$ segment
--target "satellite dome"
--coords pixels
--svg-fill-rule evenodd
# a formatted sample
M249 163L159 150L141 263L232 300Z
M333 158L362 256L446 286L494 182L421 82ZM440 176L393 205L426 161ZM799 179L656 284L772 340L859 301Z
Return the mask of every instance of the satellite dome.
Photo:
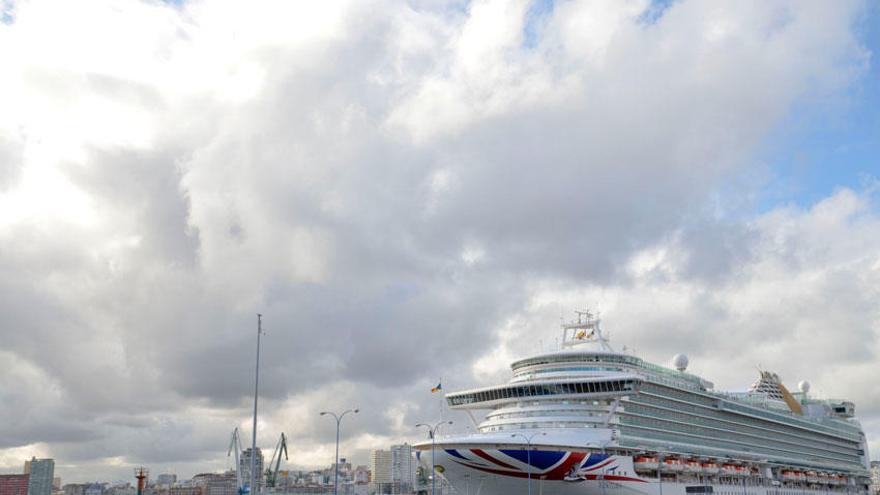
M801 392L805 394L809 392L810 390L810 384L807 380L803 380L798 383L798 388Z
M689 361L687 356L683 354L678 354L673 357L673 365L677 370L682 372L686 370L688 365Z

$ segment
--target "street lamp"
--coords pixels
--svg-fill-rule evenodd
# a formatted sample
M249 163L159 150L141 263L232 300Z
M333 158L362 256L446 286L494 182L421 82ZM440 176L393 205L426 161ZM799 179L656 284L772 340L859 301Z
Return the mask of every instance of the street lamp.
M346 414L351 413L357 414L360 410L356 408L352 410L347 410L338 415L336 413L327 411L320 412L320 416L331 415L336 421L336 449L335 464L334 468L335 472L334 495L338 495L338 468L339 458L338 454L339 448L339 444L340 424L342 419Z
M513 437L521 437L526 440L527 444L527 462L528 466L527 470L528 486L528 494L531 495L531 474L532 466L530 460L531 443L534 438L535 437L540 435L543 436L547 434L544 432L540 432L527 436L521 433L515 433L510 436Z
M432 495L435 495L435 433L437 429L443 424L453 424L452 420L447 422L441 421L432 426L428 424L421 423L416 425L416 427L424 427L428 428L429 435L432 441L431 454L431 464Z

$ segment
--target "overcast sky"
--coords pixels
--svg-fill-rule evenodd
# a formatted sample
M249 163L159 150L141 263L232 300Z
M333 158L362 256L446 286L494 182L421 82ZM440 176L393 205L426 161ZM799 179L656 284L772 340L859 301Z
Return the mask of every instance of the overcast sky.
M270 450L282 430L290 437L291 465L331 464L335 424L317 412L360 406L362 413L344 421L341 454L365 465L370 450L424 437L412 424L439 419L439 395L428 392L441 379L446 390L507 380L510 360L555 345L560 315L585 306L601 311L613 344L663 364L679 351L689 355L692 369L723 389L746 389L759 366L778 372L789 387L806 378L818 394L854 400L876 456L880 451L880 73L875 55L880 46L880 7L859 1L673 1L433 0L269 1L0 1L0 405L0 472L20 472L26 457L52 456L64 481L129 479L136 464L185 476L232 466L225 451L232 428L250 429L256 313L263 313L265 325L259 444Z

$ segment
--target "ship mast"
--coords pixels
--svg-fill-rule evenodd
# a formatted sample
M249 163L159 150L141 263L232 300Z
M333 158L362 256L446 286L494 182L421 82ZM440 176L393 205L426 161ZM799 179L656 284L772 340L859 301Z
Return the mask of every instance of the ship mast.
M588 310L582 311L574 311L577 315L577 320L566 323L564 322L561 326L563 330L562 348L566 349L585 344L597 344L602 351L611 352L615 352L610 345L608 338L604 335L600 326L601 319L597 315Z

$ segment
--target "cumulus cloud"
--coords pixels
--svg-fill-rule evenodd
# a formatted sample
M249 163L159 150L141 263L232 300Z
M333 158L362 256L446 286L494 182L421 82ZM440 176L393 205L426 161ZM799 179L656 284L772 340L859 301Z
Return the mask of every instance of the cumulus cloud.
M270 447L281 430L290 433L296 465L330 463L332 427L317 411L360 406L364 412L350 420L342 451L364 463L371 448L419 437L409 426L438 414L437 398L425 392L442 376L447 385L504 378L507 359L533 349L536 337L551 345L560 308L596 302L616 334L654 360L684 349L709 377L726 386L740 385L746 372L720 366L711 357L748 337L756 344L734 359L742 371L758 362L794 378L816 373L808 364L832 340L837 347L814 384L868 403L878 392L868 383L844 379L869 370L876 351L877 221L872 189L840 191L811 208L780 207L758 215L730 215L717 204L755 193L726 187L742 175L756 172L755 151L793 108L843 91L861 76L869 56L852 29L864 8L861 3L758 2L733 8L682 0L660 12L648 2L559 2L543 10L523 0L453 3L324 2L316 3L193 1L176 6L150 2L97 2L57 5L34 0L16 2L0 27L0 109L0 307L4 316L0 362L18 371L1 379L0 430L0 463L12 470L21 451L55 455L65 478L128 477L131 464L146 463L185 474L224 467L227 436L236 425L248 429L256 312L266 315L261 444ZM779 349L802 358L778 362Z

